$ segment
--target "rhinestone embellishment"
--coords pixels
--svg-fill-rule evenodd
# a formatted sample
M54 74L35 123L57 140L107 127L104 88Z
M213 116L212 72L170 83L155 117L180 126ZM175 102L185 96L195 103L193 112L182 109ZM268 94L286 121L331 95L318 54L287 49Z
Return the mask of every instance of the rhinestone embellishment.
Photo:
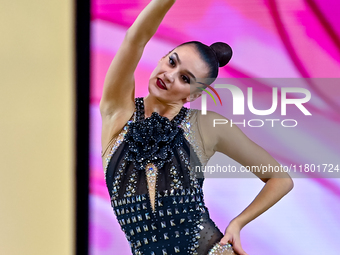
M155 165L150 163L146 167L146 173L147 179L148 189L150 200L151 206L154 213L155 210L155 201L156 187L156 183L158 170Z
M114 156L109 168L107 184L113 183L112 190L111 203L119 223L131 246L132 253L136 255L151 254L157 255L176 254L186 254L193 255L197 254L199 234L204 208L203 193L201 188L202 184L190 170L191 152L188 147L192 146L183 132L183 124L187 126L184 117L189 116L188 109L182 108L180 113L171 121L179 130L182 142L176 142L176 146L163 149L168 153L162 158L162 149L154 148L156 153L152 153L147 157L142 153L137 158L129 157L127 152L134 149L126 138L126 134L130 131L140 143L133 144L140 146L139 151L153 149L144 147L152 144L148 143L144 144L149 138L146 134L143 138L143 133L137 130L134 134L131 129L139 125L127 125L119 143L124 146L118 150L118 146L110 152L112 158L114 151L120 151L118 157ZM134 122L145 123L142 99L136 99L136 108ZM167 121L162 117L154 114L155 120ZM166 134L163 138L153 138L167 140ZM144 130L148 131L150 127L146 126ZM168 246L171 242L174 246Z

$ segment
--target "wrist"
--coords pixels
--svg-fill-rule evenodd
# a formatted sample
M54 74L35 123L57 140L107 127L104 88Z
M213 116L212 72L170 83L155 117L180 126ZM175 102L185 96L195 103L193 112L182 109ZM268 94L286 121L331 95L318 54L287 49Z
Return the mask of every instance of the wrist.
M230 227L239 231L241 231L241 229L247 224L243 223L242 219L241 219L238 217L237 217L232 220L230 222L228 228L230 225Z

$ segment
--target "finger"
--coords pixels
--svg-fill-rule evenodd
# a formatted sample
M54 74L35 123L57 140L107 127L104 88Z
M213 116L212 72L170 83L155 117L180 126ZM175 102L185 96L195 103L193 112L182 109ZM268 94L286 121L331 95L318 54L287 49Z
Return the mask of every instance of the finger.
M235 244L234 243L233 248L236 253L236 254L241 255L248 255L242 248L240 244Z
M231 239L227 236L225 236L220 240L219 244L220 242L220 245L226 245L230 240Z

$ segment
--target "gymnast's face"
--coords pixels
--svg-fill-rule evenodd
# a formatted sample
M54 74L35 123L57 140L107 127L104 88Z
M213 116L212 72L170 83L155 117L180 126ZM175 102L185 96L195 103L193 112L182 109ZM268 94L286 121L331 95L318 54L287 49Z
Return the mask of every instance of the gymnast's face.
M208 66L201 58L196 48L192 45L183 45L176 48L160 60L157 66L152 73L149 82L149 93L162 101L169 103L176 103L183 104L192 101L202 94L195 88L201 85L196 82L208 76L209 70Z

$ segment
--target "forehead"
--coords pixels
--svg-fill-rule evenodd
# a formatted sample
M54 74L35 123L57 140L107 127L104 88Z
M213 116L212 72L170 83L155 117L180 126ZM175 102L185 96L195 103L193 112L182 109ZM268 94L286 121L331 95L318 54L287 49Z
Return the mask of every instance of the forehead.
M182 46L175 48L170 54L170 56L174 54L176 52L179 58L181 63L180 65L182 68L187 70L194 74L196 78L206 78L209 72L209 70L208 66L205 62L201 57L199 53L193 45L182 45Z

